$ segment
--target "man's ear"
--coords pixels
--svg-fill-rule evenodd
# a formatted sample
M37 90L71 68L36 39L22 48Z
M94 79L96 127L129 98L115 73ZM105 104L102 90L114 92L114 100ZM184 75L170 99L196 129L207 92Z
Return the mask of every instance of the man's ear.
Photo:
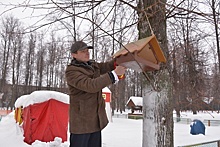
M75 53L71 53L71 54L74 59L76 56L76 54Z

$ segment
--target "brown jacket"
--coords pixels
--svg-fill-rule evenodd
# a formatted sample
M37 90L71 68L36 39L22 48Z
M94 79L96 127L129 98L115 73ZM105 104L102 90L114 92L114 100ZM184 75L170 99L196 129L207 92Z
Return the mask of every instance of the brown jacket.
M66 72L66 76L67 84L69 88L70 103L69 118L70 133L78 134L91 133L99 131L103 129L108 123L108 121L105 109L105 102L102 96L102 89L108 85L113 84L108 72L114 69L114 60L104 63L98 63L93 61L89 61L90 65L74 60L73 59L71 64L67 66Z

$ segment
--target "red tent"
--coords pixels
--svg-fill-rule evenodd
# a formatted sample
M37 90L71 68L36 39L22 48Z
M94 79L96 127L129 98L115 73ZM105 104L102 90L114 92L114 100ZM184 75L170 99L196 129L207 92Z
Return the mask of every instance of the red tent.
M24 130L24 141L29 144L31 144L36 140L38 140L44 142L48 142L53 141L55 137L60 137L62 140L62 142L67 141L67 137L68 121L69 98L68 95L61 93L53 91L36 91L27 96L22 100L16 101L17 103L17 108L23 106L22 113L21 117L22 115L23 122L22 126Z
M63 142L67 141L68 127L68 122L69 96L65 94L59 92L53 91L35 91L29 95L24 95L17 99L15 103L16 110L15 115L16 122L22 125L24 132L24 141L30 145L37 140L44 142L54 141L55 137L60 137ZM111 91L107 88L103 88L103 96L106 101L106 110L109 121L111 121L111 110L110 106L111 96Z

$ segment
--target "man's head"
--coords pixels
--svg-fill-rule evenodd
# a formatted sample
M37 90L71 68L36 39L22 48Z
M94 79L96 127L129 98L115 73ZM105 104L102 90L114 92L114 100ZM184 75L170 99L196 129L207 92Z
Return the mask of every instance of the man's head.
M85 62L89 61L89 53L88 49L93 49L93 47L91 46L87 46L87 44L81 41L76 41L73 45L72 43L71 50L72 57L79 61L81 61Z

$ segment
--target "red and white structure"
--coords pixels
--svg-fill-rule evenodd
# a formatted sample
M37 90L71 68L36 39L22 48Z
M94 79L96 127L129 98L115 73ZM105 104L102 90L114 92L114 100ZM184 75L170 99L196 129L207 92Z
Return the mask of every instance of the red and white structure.
M109 122L113 122L112 119L112 111L111 113L112 110L110 105L111 99L111 92L109 88L107 87L106 87L102 89L102 95L105 100L106 107L105 107L107 115Z

